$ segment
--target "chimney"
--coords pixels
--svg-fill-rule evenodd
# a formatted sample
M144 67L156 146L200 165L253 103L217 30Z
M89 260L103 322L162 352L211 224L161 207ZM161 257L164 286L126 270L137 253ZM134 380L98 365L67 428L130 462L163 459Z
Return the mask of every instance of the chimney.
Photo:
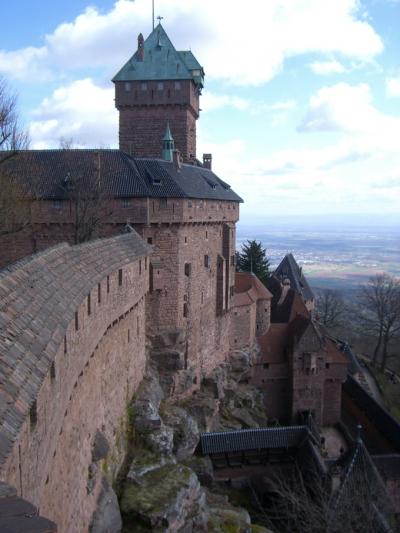
M181 168L182 164L182 159L180 151L176 149L174 149L173 152L173 162L176 168L179 169Z
M138 41L137 56L138 61L141 61L141 63L144 59L144 39L142 33L140 33L138 37Z
M212 154L208 153L204 154L203 155L203 164L204 168L206 168L210 170L212 169Z

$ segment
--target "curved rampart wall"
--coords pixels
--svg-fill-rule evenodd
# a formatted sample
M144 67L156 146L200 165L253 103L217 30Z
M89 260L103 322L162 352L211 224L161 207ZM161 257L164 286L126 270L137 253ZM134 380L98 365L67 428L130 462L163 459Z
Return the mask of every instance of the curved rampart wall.
M74 532L87 530L101 487L102 474L112 479L122 462L125 453L127 405L143 376L145 369L145 295L148 289L148 248L135 232L123 236L101 240L77 247L60 245L0 273L0 295L2 304L0 318L0 368L2 380L0 387L0 478L17 487L19 494L40 507L41 513L57 523L60 532ZM96 432L101 432L111 446L106 458L100 461L92 456Z

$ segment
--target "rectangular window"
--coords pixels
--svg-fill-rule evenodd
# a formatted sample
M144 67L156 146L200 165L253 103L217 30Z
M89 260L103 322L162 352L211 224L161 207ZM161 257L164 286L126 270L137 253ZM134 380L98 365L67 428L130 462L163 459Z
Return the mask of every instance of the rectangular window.
M236 262L236 257L237 256L233 255L231 257L231 265L232 267L235 266Z
M132 206L130 198L122 198L121 200L121 204L122 208L130 208Z
M327 368L325 369L329 369L330 367L330 363L326 363L325 367Z
M129 92L130 90L131 92L131 83L129 82L125 82L125 91Z
M163 82L158 82L157 85L157 89L158 91L162 91L164 89L164 85Z
M128 329L128 344L130 341L130 329Z
M107 293L111 292L110 291L110 278L108 274L107 279Z
M30 416L30 424L31 430L34 429L37 423L37 401L35 400L30 408L29 414Z
M209 268L210 266L210 256L208 255L204 255L204 267Z
M79 316L77 310L75 313L75 330L78 331L79 329Z
M204 302L204 294L205 293L201 292L201 304L205 303Z
M159 207L160 209L164 209L167 208L167 198L160 198L159 201Z
M145 269L147 272L147 257L145 257Z
M189 277L191 274L191 263L185 263L184 268L185 276Z
M60 200L53 200L53 208L58 210L62 208L62 201Z
M101 301L101 283L98 283L98 302L100 305Z
M205 238L208 239L208 231L206 231L205 234Z
M193 205L191 201L189 201L188 204L188 208L192 208L192 204Z
M87 310L89 316L91 313L91 296L92 295L88 294L87 299Z
M141 84L141 90L143 91L147 91L147 83L143 82Z
M139 336L140 332L140 324L139 317L137 317L137 322L136 320L137 324L137 336Z
M55 366L55 362L53 361L50 368L50 377L53 381L55 379L56 375Z
M118 282L119 286L122 286L123 273L122 269L119 269L118 274Z
M264 369L268 369L269 367L269 363L264 363L263 366Z
M142 262L143 261L139 260L139 275L143 274L142 273Z
M65 335L64 340L64 355L67 354L67 338Z
M183 315L186 319L188 316L188 304L186 303L184 303L183 308Z
M147 239L147 243L150 244L152 244L153 240L151 237L148 237Z
M181 90L181 82L179 81L175 81L174 86L175 90Z
M231 286L230 289L230 296L233 297L234 295L235 290L234 286Z

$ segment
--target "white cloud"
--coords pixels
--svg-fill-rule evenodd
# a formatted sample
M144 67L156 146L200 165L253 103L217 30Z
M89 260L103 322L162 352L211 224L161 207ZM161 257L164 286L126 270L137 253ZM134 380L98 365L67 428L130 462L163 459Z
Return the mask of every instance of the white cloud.
M227 107L231 107L238 110L245 110L249 108L250 104L248 100L235 96L231 95L220 95L207 91L202 94L201 103L202 110L206 112L215 110Z
M359 0L336 0L332 2L293 0L286 2L279 0L253 0L250 6L243 6L230 0L171 0L161 7L166 29L172 37L177 48L192 48L206 67L208 76L217 79L223 79L237 85L258 84L268 81L280 72L286 58L305 53L339 53L346 57L367 62L383 50L382 41L371 25L364 19ZM47 77L50 71L56 76L66 70L100 68L105 68L110 75L117 71L136 49L136 34L141 30L145 35L150 29L150 9L148 0L117 0L109 12L100 12L96 7L89 7L72 21L60 25L50 34L46 35L43 46L10 51L0 50L0 71L14 77L27 80L38 79L41 73Z
M400 77L394 78L388 78L386 81L386 91L389 96L394 97L400 97Z
M94 84L93 79L88 78L75 81L54 91L50 97L44 99L39 107L32 113L33 119L29 126L32 148L57 148L60 142L60 138L73 139L75 147L85 147L115 146L117 141L117 131L118 118L113 101L113 89L100 87Z
M322 88L310 98L308 109L298 129L299 131L308 132L334 131L339 132L356 132L387 137L393 135L400 136L400 119L379 112L372 104L372 95L369 87L365 82L357 85L352 85L342 82L332 86Z
M309 67L315 74L322 75L338 74L347 72L347 69L341 63L336 60L332 60L330 61L325 61L319 62L317 61L309 64Z

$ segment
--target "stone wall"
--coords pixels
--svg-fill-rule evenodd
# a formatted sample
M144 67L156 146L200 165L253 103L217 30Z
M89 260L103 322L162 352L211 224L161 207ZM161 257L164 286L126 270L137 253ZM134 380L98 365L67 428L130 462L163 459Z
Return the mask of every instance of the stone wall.
M2 389L10 390L11 384L28 369L26 384L18 390L20 396L32 395L27 412L21 400L16 400L15 409L23 418L10 451L1 467L1 478L16 487L19 494L39 507L43 514L58 524L59 531L73 533L87 530L101 487L102 475L113 480L125 456L127 405L143 377L145 370L145 295L148 288L148 250L134 234L73 248L64 245L28 260L0 278L0 286L7 287L12 279L24 279L48 298L33 319L40 322L45 313L48 318L43 327L48 328L52 340L45 352L41 350L40 339L37 339L38 363L27 347L19 372L10 375L8 382L2 384ZM27 301L24 307L13 308L12 302L8 309L14 324L18 318L29 323L30 294L28 290L24 292ZM109 449L102 457L96 457L95 435L99 433ZM43 277L48 274L48 288L37 287L37 272ZM23 345L23 331L15 337L16 346ZM43 360L43 353L50 353L50 345L54 355ZM1 424L2 439L6 434L6 426ZM82 278L88 291L82 290ZM81 282L77 284L74 277L78 275ZM25 332L34 331L27 325ZM36 340L30 349L35 350ZM2 360L7 354L2 351Z
M157 158L161 157L162 141L168 122L175 142L175 146L182 154L185 162L192 161L196 158L196 121L199 115L199 95L195 84L189 80L183 80L179 82L180 90L175 89L175 81L162 81L162 90L158 82L129 82L116 82L116 106L119 111L119 145L120 149L136 157ZM143 85L147 87L143 90Z

